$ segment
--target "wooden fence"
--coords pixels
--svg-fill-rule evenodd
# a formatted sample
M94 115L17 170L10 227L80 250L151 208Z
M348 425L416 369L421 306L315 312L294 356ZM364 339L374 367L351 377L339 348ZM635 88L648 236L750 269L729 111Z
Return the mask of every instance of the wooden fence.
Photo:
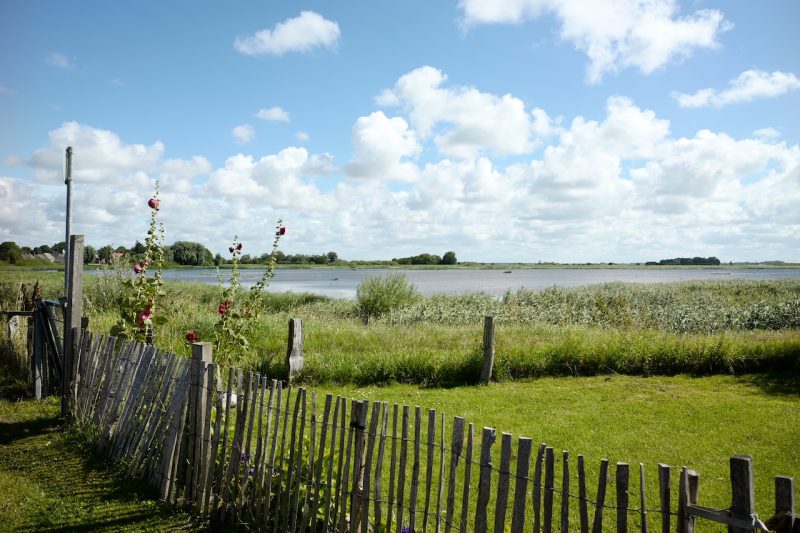
M383 531L390 532L513 531L680 531L708 530L709 521L727 525L734 532L763 530L798 531L800 523L794 509L794 479L786 477L775 478L775 506L759 518L755 504L752 458L738 455L730 459L732 496L730 509L709 509L698 504L699 475L685 468L675 471L666 465L653 465L659 489L657 494L645 494L645 466L616 463L600 462L597 482L587 479L585 458L563 451L558 461L554 448L502 432L498 452L496 429L477 430L460 416L449 419L434 410L328 396L319 399L315 392L234 368L225 371L225 384L207 343L195 343L191 360L152 347L75 329L73 385L70 410L77 421L98 428L100 447L134 476L142 476L159 489L162 500L189 506L214 525L272 531Z

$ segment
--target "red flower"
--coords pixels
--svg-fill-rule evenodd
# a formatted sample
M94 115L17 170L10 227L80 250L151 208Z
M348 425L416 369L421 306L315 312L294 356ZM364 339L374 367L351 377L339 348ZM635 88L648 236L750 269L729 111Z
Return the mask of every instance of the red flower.
M186 334L185 338L187 342L191 344L192 343L196 342L198 337L197 336L196 332L193 330L189 330Z
M232 306L232 302L226 300L219 305L218 311L220 315L224 315L230 308Z
M229 247L229 252L232 253L234 252L234 247L232 246Z
M136 274L138 274L143 270L143 266L141 263L137 263L133 269Z
M158 210L160 205L160 200L156 198L151 198L148 202L148 206L153 209Z
M278 235L285 235L286 231L286 227L280 227L278 231L275 233Z
M151 316L151 310L149 306L147 306L140 314L140 323L143 323L149 320Z
M243 246L242 243L238 243L237 247L237 251L241 251Z

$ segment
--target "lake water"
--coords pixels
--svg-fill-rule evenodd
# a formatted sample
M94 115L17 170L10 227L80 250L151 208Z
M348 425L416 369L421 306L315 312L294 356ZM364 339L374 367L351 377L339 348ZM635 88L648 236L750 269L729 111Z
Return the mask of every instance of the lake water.
M385 275L389 272L402 272L425 295L445 293L456 294L482 292L498 297L508 290L515 291L521 288L540 290L553 286L571 287L612 282L665 283L691 280L800 279L800 269L775 269L765 268L743 269L712 269L608 268L572 269L568 268L515 269L507 273L501 270L459 269L450 270L320 269L300 269L278 270L270 283L270 291L310 292L338 298L355 298L357 286L366 278ZM217 274L215 269L197 270L165 270L164 280L177 280L217 284ZM250 287L261 278L264 270L241 270L240 279L243 286ZM223 280L230 279L230 270L222 270Z

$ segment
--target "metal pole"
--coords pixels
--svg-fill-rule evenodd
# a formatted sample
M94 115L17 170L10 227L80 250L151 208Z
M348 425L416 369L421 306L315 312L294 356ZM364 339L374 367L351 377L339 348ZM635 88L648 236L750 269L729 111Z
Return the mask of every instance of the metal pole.
M64 294L67 294L69 274L69 243L71 227L71 203L72 159L72 147L66 147L66 159L65 182L67 188L66 193L66 227L64 255L64 265L65 269L64 280Z

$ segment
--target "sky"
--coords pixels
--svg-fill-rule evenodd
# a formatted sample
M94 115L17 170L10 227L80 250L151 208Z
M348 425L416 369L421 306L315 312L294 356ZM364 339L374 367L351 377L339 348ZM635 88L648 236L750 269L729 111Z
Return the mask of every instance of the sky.
M715 256L724 261L800 260L800 3L795 0L539 0L214 2L189 0L122 2L7 0L0 2L0 240L30 246L63 241L65 212L64 152L73 146L73 233L84 234L89 245L129 246L145 239L149 221L148 201L158 180L166 241L193 240L224 254L236 234L244 244L244 253L261 254L269 250L277 218L288 228L280 249L287 253L336 253L343 259L386 259L453 250L463 262L636 262L674 257Z

